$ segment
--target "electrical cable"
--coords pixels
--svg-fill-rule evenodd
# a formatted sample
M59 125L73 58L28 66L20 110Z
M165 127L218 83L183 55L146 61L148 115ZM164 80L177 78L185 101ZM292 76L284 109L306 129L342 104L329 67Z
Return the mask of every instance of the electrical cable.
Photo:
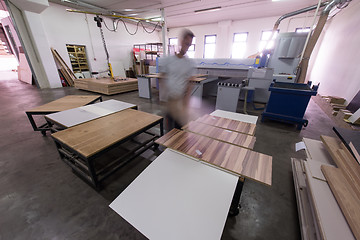
M131 35L135 35L138 31L139 25L140 23L142 27L146 33L150 34L154 32L159 25L159 21L151 31L148 31L142 22L143 21L138 21L136 25L136 29L135 32L131 33L128 28L124 20L122 19L118 19L115 24L114 29L110 29L107 25L105 20L103 21L105 26L108 30L112 32L116 32L118 27L119 21L121 21L122 22L124 26L126 31Z

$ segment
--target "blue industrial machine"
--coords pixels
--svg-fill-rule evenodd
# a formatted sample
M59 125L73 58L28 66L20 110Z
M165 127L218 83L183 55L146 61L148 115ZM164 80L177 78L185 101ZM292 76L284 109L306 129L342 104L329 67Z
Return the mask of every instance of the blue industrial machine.
M308 120L303 118L308 104L311 97L317 94L318 85L311 87L311 83L310 80L307 84L293 83L289 83L275 82L270 85L269 90L271 92L270 97L265 110L262 114L261 122L266 118L279 121L292 123L297 124L297 129L301 130L302 126L307 126Z

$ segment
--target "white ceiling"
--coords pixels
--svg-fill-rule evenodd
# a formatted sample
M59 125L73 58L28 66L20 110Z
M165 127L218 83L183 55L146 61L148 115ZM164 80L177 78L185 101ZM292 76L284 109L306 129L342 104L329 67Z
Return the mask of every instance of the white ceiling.
M312 5L317 4L318 0L279 0L275 2L271 0L145 0L81 0L82 2L90 4L126 15L144 18L152 18L161 16L160 8L164 8L167 25L170 28L219 22L225 20L236 20L258 18L274 16L280 16L286 13ZM216 11L210 12L194 13L195 10L205 9L214 7L221 7L221 9ZM71 4L66 5L74 8L83 9L83 7ZM54 2L65 4L60 0L51 0ZM133 11L127 11L131 9Z

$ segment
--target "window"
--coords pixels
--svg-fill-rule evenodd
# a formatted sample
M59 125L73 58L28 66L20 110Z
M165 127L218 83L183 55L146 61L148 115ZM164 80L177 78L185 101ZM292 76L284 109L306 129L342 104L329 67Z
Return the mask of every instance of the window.
M271 29L270 31L263 31L261 36L261 40L259 46L259 52L261 52L265 49L265 45L269 39L272 33ZM266 47L266 49L270 49L274 47L274 41L276 38L279 32L279 30L277 30L273 36L271 41L269 41Z
M196 39L197 38L193 37L192 44L189 48L187 54L188 57L190 58L194 58L195 56L195 45Z
M168 51L169 54L175 54L176 51L177 53L178 49L178 38L169 38L169 42Z
M243 58L245 54L247 38L248 37L248 33L247 32L245 33L234 33L233 42L232 53L231 57L234 58Z
M214 58L215 54L216 42L216 35L205 35L204 53L204 58Z
M310 27L306 27L304 28L296 28L295 32L298 33L308 33L310 31Z

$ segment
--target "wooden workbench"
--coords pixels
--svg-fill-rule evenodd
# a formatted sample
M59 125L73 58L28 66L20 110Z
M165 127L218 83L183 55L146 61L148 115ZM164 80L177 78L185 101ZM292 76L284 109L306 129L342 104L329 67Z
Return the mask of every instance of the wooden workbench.
M88 78L86 79L78 79L74 80L75 86L75 88L88 91L100 93L107 95L112 95L120 93L121 93L138 90L138 80L134 78L126 78L126 80L121 80L115 81L110 78L98 78L100 79L92 78Z
M238 209L240 197L244 180L237 175L220 167L215 166L204 161L197 161L201 158L211 159L215 161L219 160L229 164L238 157L242 155L237 153L250 150L236 146L236 138L224 138L222 142L214 140L215 136L211 133L206 133L212 136L207 137L179 130L175 130L159 139L159 143L166 142L176 145L184 145L184 148L174 149L168 148L145 169L109 206L149 239L180 239L220 239L227 217L232 214L234 209ZM226 117L233 121L245 119L249 123L257 122L257 117L223 111L212 112L217 117ZM230 159L223 158L223 150L228 147L229 156L235 153ZM253 136L232 132L239 136L245 135L246 138L254 138ZM190 128L194 131L199 131L189 124L185 128ZM219 144L215 152L212 143ZM249 158L243 160L250 160L252 153L246 154ZM181 138L183 134L190 136L190 138ZM245 162L239 162L239 165L243 164L247 169ZM215 126L206 125L210 130ZM193 148L195 154L188 153ZM181 134L172 139L174 134ZM220 131L228 131L221 128ZM201 149L197 148L202 145Z
M35 131L41 131L43 135L46 135L46 131L50 131L49 125L45 124L37 126L33 117L35 115L45 115L62 111L79 107L93 103L97 101L102 101L101 95L69 95L64 97L48 103L30 110L26 111L26 113L32 126Z
M129 161L154 145L154 140L160 137L146 131L160 123L160 135L163 135L163 118L155 115L131 109L127 109L73 127L57 132L52 135L62 159L78 173L84 180L97 189L99 188L99 182ZM142 143L134 149L118 159L113 160L101 169L96 169L95 162L100 166L102 160L100 157L105 153L125 142L142 133L145 133L151 136L151 138ZM130 153L133 153L130 158Z

